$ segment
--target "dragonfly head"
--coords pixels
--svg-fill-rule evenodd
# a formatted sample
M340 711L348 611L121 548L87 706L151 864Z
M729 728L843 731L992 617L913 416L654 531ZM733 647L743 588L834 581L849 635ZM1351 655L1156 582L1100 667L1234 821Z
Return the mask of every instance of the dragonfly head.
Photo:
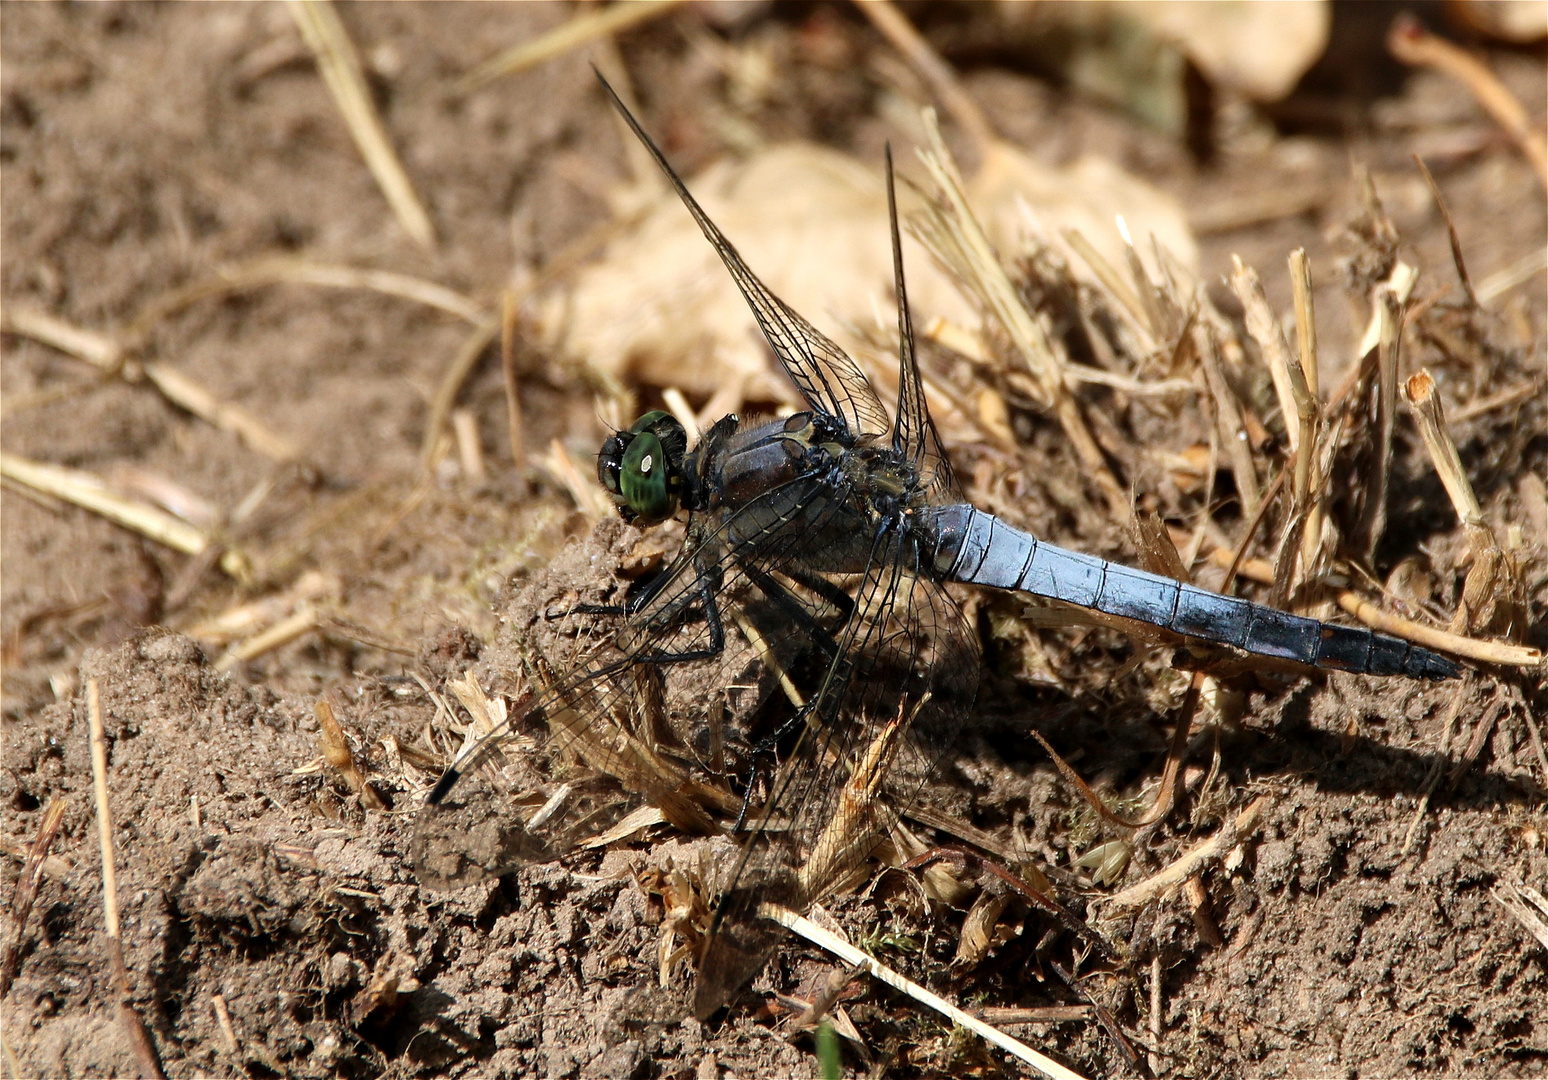
M624 520L647 526L665 521L676 513L684 486L683 464L687 450L687 437L683 426L668 413L657 410L643 415L629 429L616 432L606 440L598 457L597 468L599 480L615 499Z

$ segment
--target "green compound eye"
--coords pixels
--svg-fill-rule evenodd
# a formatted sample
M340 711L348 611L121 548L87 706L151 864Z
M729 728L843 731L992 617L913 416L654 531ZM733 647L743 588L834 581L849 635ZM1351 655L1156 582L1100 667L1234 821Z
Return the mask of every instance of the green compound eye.
M621 492L629 508L634 511L640 524L649 525L664 521L675 512L676 498L668 492L668 466L660 439L652 432L640 432L631 441L624 455L619 479Z

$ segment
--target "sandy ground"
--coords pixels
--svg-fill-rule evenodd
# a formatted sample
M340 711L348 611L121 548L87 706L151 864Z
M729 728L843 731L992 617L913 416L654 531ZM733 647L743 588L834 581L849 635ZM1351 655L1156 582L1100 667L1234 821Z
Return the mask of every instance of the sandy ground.
M135 382L106 376L22 334L4 337L5 452L133 482L168 477L223 516L229 542L256 557L246 584L80 510L4 487L4 881L12 886L50 800L70 799L27 926L5 928L20 963L3 1011L7 1075L140 1075L118 1017L106 955L84 686L101 687L130 997L169 1076L814 1076L811 1036L787 1030L777 994L810 1000L831 970L822 955L790 944L728 1012L706 1024L654 1012L663 902L641 885L648 867L694 865L698 847L665 829L454 893L422 889L407 861L415 809L447 746L425 741L446 681L470 671L491 694L511 692L536 646L561 662L575 640L542 635L534 613L574 595L602 598L639 564L637 533L586 518L540 458L558 437L584 469L605 434L584 369L530 348L518 360L526 428L513 466L498 360L477 367L459 397L485 435L486 480L419 469L428 403L469 328L445 313L370 291L284 284L193 300L135 329L150 302L225 265L272 254L392 270L443 283L493 307L505 282L543 269L610 211L602 194L625 170L620 143L583 55L571 55L466 99L450 85L490 51L561 23L567 9L548 5L346 6L392 136L440 234L429 255L395 225L281 5L6 5L1 22L4 299L136 344L139 359L167 362L298 446L305 465L277 463ZM1548 714L1543 678L1485 670L1443 687L1338 677L1253 682L1241 724L1194 749L1185 809L1139 834L1125 876L1101 887L1070 865L1101 833L1086 805L1026 735L1035 728L1099 789L1137 810L1155 789L1181 678L1156 656L1134 668L1119 637L1017 631L1017 603L995 600L975 609L989 668L980 717L945 763L926 800L1046 869L1061 901L1080 916L1266 797L1253 839L1204 878L1200 907L1179 896L1095 924L1142 961L1130 968L1083 956L1072 987L1053 968L1076 965L1080 944L1043 915L1012 900L989 955L967 969L950 965L964 912L919 897L895 872L833 905L842 925L916 978L971 1007L1087 1006L1072 1018L1014 1026L1015 1033L1087 1076L1138 1071L1090 1008L1095 1003L1167 1076L1548 1074L1548 955L1490 894L1507 881L1548 889L1543 768L1526 717ZM1423 149L1447 198L1476 280L1545 246L1544 198L1532 172L1464 92L1442 77L1332 61L1281 111L1280 126L1201 163L1178 143L1016 70L981 44L953 56L998 131L1053 164L1098 151L1174 194L1199 223L1201 275L1219 279L1234 253L1262 268L1272 302L1288 308L1287 251L1309 249L1327 355L1349 356L1364 315L1335 269L1358 201L1349 163L1367 164L1428 295L1455 282L1444 225L1409 155ZM722 32L686 8L619 40L650 124L690 173L721 148L702 108L721 83L698 38L708 32L774 52L790 73L748 120L771 137L808 137L873 158L889 131L870 106L887 46L846 8L801 4ZM1456 423L1463 461L1493 526L1519 529L1531 645L1545 643L1543 278L1503 298L1471 367L1423 341L1421 359L1450 374L1448 408L1527 388ZM898 1075L1014 1075L1015 1065L862 978L842 1000L865 1045L846 1044L847 1066ZM1415 438L1404 434L1379 573L1419 560L1447 613L1462 579L1460 530ZM208 618L239 603L294 594L308 581L334 621L282 648L218 672ZM1121 559L1133 551L1100 517L1037 504L1022 519L1055 542ZM371 808L323 763L315 702L329 699L385 808ZM1035 501L1079 467L1034 423L1017 487ZM1545 113L1542 48L1485 54L1535 118ZM1245 198L1310 190L1326 194L1304 211L1222 228Z

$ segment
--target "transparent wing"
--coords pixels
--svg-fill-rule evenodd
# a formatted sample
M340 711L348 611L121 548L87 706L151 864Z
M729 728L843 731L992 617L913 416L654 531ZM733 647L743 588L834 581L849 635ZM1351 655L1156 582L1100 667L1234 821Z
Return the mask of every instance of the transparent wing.
M774 904L801 912L841 882L874 852L892 824L912 805L971 710L978 681L978 657L959 607L937 584L922 575L916 551L886 536L874 546L871 565L856 590L853 611L837 641L837 655L821 676L793 744L778 764L770 792L727 885L702 954L693 1010L702 1019L724 1005L762 966L783 933L759 914L763 904Z
M891 151L889 145L885 154L889 217L897 302L900 346L897 414L892 428L894 447L914 465L923 486L934 495L944 497L956 488L952 470L941 443L926 400L915 348L915 341L905 282L895 191L895 182Z
M539 691L506 722L458 758L433 791L416 827L410 857L422 882L433 887L453 888L564 854L582 839L598 833L640 799L656 805L670 823L693 835L716 832L721 818L734 818L742 806L720 774L741 768L738 762L720 765L705 733L714 722L703 686L727 687L759 659L730 617L737 612L764 613L757 636L765 653L793 657L825 648L829 653L846 612L831 598L779 588L776 577L812 578L800 568L817 560L838 529L835 520L845 510L846 490L811 479L798 479L774 488L726 519L691 529L691 542L657 582L644 604L578 668L557 678L539 668ZM493 790L477 774L502 748L518 745L516 785L529 797L513 800L531 812L513 814L511 792ZM699 707L664 716L662 682L677 672L690 672ZM548 798L560 792L569 805L551 806ZM778 532L758 527L760 522L777 522Z
M771 292L748 268L735 248L709 218L654 143L604 79L597 77L623 118L652 155L727 268L750 307L764 335L810 408L840 419L854 435L884 436L889 427L885 409L855 362L834 343Z

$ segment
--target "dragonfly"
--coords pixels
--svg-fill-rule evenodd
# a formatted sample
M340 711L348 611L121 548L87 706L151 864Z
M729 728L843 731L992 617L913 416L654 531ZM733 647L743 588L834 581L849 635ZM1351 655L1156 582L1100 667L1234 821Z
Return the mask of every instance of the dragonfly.
M601 79L606 95L658 165L728 270L806 407L780 419L725 416L696 439L672 415L654 410L605 439L596 470L623 519L643 528L683 521L682 547L666 567L618 605L575 605L567 611L617 620L592 653L517 704L509 717L461 753L433 787L412 852L422 881L447 888L562 855L609 818L562 776L605 776L690 833L729 833L738 845L700 946L692 1008L701 1019L713 1015L756 975L781 941L765 904L802 912L866 863L935 770L974 709L981 655L949 583L1024 593L1155 627L1176 637L1309 666L1359 674L1441 680L1457 676L1457 665L1439 654L1366 628L1319 621L1052 545L964 501L927 406L906 293L890 147L885 160L899 340L899 391L890 411L852 358L764 286L701 206L618 95ZM464 819L477 800L463 792L500 747L516 742L534 771L530 814ZM717 688L745 684L748 670L761 672L750 706L666 707L672 682L702 703Z

